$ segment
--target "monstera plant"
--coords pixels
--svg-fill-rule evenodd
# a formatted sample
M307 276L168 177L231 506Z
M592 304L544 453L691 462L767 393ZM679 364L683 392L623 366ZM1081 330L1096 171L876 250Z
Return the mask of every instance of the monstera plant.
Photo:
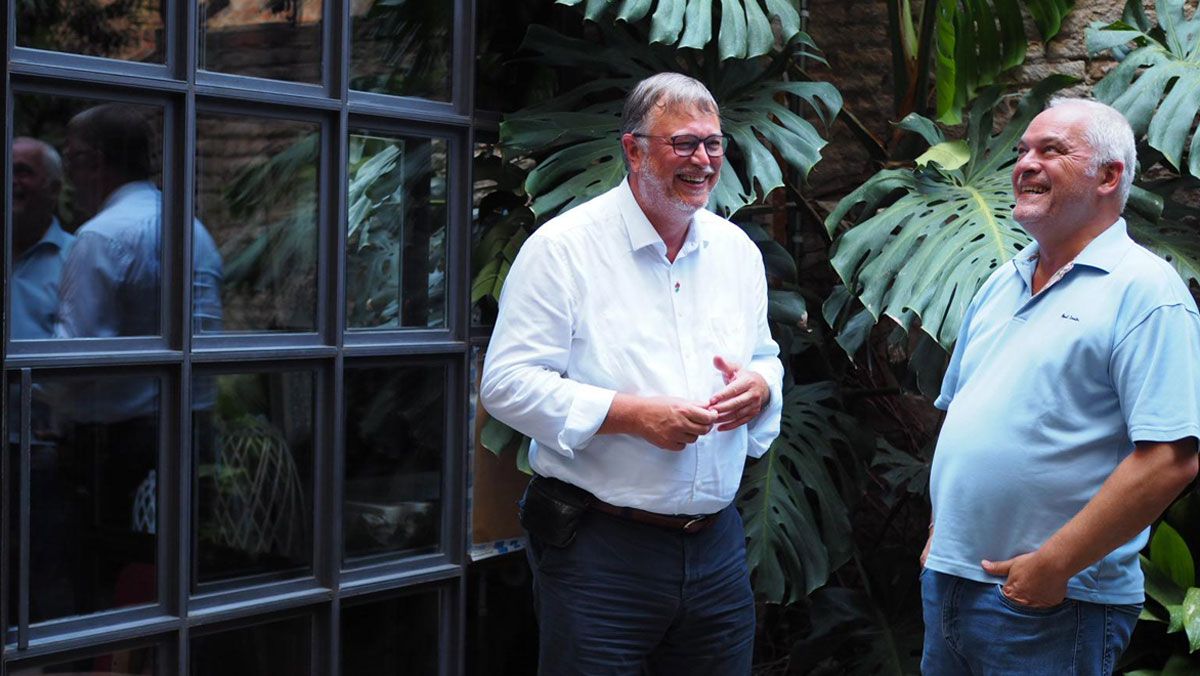
M1200 79L1200 16L1185 17L1184 0L1160 0L1156 3L1157 27L1150 23L1139 0L1129 0L1122 19L1107 25L1096 22L1087 31L1087 50L1093 54L1111 50L1121 61L1094 87L1095 98L1110 104L1122 112L1130 122L1137 136L1143 136L1175 169L1183 169L1184 147L1188 147L1186 171L1193 176L1200 176L1200 137L1193 133L1200 102L1197 98Z
M781 78L794 55L791 49L755 59L719 59L711 44L706 51L678 50L647 43L635 35L636 26L597 24L601 43L571 38L541 26L530 26L523 49L538 55L539 61L566 68L588 70L595 78L551 100L508 116L501 126L501 139L508 157L533 157L540 160L524 185L539 220L586 201L618 184L625 174L619 140L620 111L625 94L639 81L657 72L678 71L694 75L709 87L721 108L722 130L733 140L720 179L710 199L710 207L726 216L764 197L784 184L785 166L804 176L818 160L825 141L814 126L790 107L804 102L822 123L828 125L841 109L841 95L829 83L788 81ZM801 32L793 44L809 53L812 42Z
M1052 93L1074 81L1066 76L1051 76L1025 96L1009 124L993 136L993 111L1001 94L999 88L986 89L969 109L966 141L945 141L941 131L929 120L912 114L900 124L922 135L931 145L914 169L884 169L840 202L824 222L831 236L836 236L831 262L849 292L860 300L875 322L886 315L906 330L917 325L948 352L956 338L961 320L974 293L993 270L1030 242L1028 236L1013 219L1009 167L1015 160L1015 142ZM842 231L843 221L852 226Z

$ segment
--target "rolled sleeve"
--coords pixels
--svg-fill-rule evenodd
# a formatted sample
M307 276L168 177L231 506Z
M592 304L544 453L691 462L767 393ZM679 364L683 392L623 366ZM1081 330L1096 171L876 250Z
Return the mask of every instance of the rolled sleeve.
M605 420L616 392L572 380L566 376L573 332L573 323L578 301L570 270L549 240L535 235L526 242L511 269L502 292L499 315L486 356L480 392L483 403L490 415L537 441L540 448L551 449L569 458L589 443Z
M755 248L753 258L754 264L750 269L756 271L752 288L755 295L756 319L756 340L754 354L747 368L763 377L770 391L770 399L761 412L747 424L748 436L747 454L753 458L760 458L766 453L779 433L783 399L782 389L783 365L779 358L779 348L771 336L767 315L767 293L765 275L760 256Z

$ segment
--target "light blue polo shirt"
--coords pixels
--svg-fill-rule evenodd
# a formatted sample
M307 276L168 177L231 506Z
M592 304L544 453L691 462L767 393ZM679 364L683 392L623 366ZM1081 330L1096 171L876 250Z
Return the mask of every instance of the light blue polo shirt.
M1138 441L1167 441L1200 436L1200 317L1188 289L1170 265L1131 240L1121 219L1086 246L1062 278L1031 298L1031 282L1038 248L1034 244L992 273L970 304L936 406L947 411L933 460L931 488L935 527L927 568L981 582L1003 582L983 572L981 560L1001 561L1035 550L1084 506ZM1148 538L1148 529L1069 580L1067 597L1095 603L1125 604L1143 602L1143 580L1137 556Z
M59 304L59 285L63 267L75 238L62 229L57 218L53 218L42 238L19 257L14 260L11 281L11 337L15 340L44 339L52 337Z

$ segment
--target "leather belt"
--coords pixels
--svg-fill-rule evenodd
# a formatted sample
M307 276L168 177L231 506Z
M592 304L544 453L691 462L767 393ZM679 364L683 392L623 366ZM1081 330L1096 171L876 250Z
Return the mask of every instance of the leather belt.
M598 499L593 499L590 504L591 508L603 513L620 518L689 534L697 533L705 529L716 521L717 514L701 515L665 515L629 507L619 507L603 502Z

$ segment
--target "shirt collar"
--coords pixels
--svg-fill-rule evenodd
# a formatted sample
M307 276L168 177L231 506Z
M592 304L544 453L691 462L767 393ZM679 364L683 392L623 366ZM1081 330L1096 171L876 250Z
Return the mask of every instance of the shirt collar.
M107 197L97 213L111 207L120 201L136 194L148 191L157 192L157 189L153 183L149 181L134 181L122 185L115 190Z
M1081 265L1091 267L1109 273L1113 271L1132 243L1127 233L1127 226L1124 218L1118 218L1115 222L1094 239L1076 256L1071 265ZM1039 255L1039 246L1035 240L1013 258L1013 263L1020 275L1028 280L1031 276Z
M666 255L666 244L645 215L633 194L626 177L616 190L617 203L629 240L631 252L653 245L660 254ZM697 231L703 230L698 219L694 215L679 254L680 258L703 245L707 245L707 238Z
M57 217L52 216L52 220L41 238L22 255L27 256L35 249L48 246L62 250L69 244L72 236L64 231Z

